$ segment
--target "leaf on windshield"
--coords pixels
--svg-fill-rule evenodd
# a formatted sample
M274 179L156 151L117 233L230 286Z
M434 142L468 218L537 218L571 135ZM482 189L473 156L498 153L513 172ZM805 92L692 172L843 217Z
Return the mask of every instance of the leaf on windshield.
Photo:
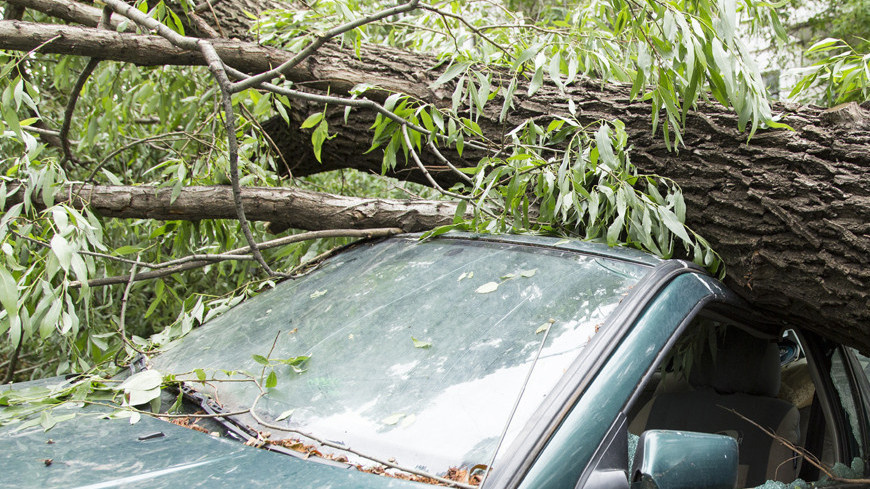
M497 282L488 282L478 287L475 292L479 294L485 294L493 292L497 290L499 285Z
M381 420L382 423L388 425L394 425L398 423L405 415L404 413L395 413Z
M296 373L302 373L307 371L301 367L304 363L310 359L310 356L301 355L303 356L290 357L285 359L272 359L272 363L273 362L290 366Z
M525 278L529 278L533 277L536 273L538 269L537 268L533 269L520 271L520 275Z
M539 334L544 332L548 330L551 325L555 323L555 320L551 318L546 322L541 325L535 330L535 334Z
M412 341L415 348L429 348L433 345L429 342L428 342L416 339L417 338L411 337Z
M473 278L474 274L473 270L468 272L464 272L458 277L457 281L461 281L464 279L469 279Z
M130 406L135 406L147 403L160 396L160 389L163 379L162 374L156 370L146 370L137 373L125 380L118 388L118 390L123 390L125 399Z
M269 360L265 357L261 355L255 354L251 356L256 362L262 365L267 366L270 364Z
M278 415L279 416L275 418L275 421L281 421L291 416L295 410L295 408L293 409L289 409L285 411Z
M325 289L317 291L316 291L311 294L310 293L310 298L313 299L320 297L326 294L328 290L329 289Z
M416 418L415 414L411 414L402 419L400 426L402 428L409 426L415 422Z

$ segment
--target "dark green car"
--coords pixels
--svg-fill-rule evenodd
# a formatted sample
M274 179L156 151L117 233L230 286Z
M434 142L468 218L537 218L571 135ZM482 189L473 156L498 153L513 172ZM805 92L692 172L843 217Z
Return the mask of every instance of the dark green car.
M80 414L52 429L0 427L0 484L12 487L191 487L350 488L423 487L429 483L492 488L734 488L829 478L822 469L835 466L836 477L860 477L870 446L868 382L856 353L800 329L758 314L719 282L686 262L657 259L639 252L576 241L537 237L451 234L427 240L406 236L356 243L300 278L283 282L188 334L161 354L142 361L127 382L131 405L142 392L159 392L160 380L169 373L184 381L180 394L163 388L164 410L178 398L175 408L199 417L108 419L86 415L98 407L74 408Z

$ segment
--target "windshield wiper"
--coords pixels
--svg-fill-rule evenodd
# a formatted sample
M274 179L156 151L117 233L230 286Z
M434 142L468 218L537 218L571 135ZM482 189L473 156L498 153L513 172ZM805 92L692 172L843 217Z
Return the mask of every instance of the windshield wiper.
M302 459L310 459L307 455L277 444L269 443L262 443L262 438L257 432L235 418L238 413L228 413L216 402L208 396L200 393L194 389L186 386L182 383L179 389L184 398L196 405L206 413L211 420L223 427L230 436L241 442L254 444L256 447ZM351 465L333 460L318 457L316 461L329 465L345 468L351 468Z

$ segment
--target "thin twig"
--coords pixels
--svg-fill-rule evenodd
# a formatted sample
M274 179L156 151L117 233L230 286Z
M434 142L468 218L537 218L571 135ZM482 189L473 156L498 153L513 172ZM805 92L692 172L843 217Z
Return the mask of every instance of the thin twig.
M403 232L398 228L376 228L363 230L345 229L315 231L286 236L258 244L259 249L267 249L302 241L314 239L344 237L368 238L389 236ZM171 275L183 271L201 267L214 262L210 260L194 260L153 271L140 273L134 277L134 281L147 280ZM121 275L88 280L88 286L93 287L126 283L129 277L125 275ZM222 255L241 255L249 252L250 248L246 246L229 251ZM81 282L71 281L69 287L81 287Z
M417 166L429 182L436 190L445 195L462 200L470 200L470 197L454 193L443 189L434 179L430 174L418 156L407 131L407 128L404 124L401 128L402 133L406 146L409 150L413 159Z
M127 303L137 270L137 265L132 265L128 281L121 299L121 305L119 323L119 333L125 345L129 347L138 353L143 353L143 351L138 348L127 338L125 320ZM139 260L139 256L137 256L137 261Z
M91 57L74 85L64 112L63 122L58 135L61 142L61 147L64 154L64 160L79 163L77 159L73 157L68 136L73 116L78 100L87 81L99 64L101 60L96 57ZM112 12L110 7L104 6L102 10L100 20L97 27L98 30L112 30L111 18Z
M388 110L380 104L364 97L356 99L309 93L282 87L269 83L263 82L257 87L294 99L325 104L337 105L345 107L362 108L372 110L397 123L405 126L429 137L435 137L445 140L449 139L448 135L432 132L397 115L393 112ZM225 66L226 73L237 79L244 80L250 79L250 76L229 66ZM487 147L471 142L466 142L464 146L483 151L490 151Z
M238 220L253 255L263 270L270 276L281 275L272 270L265 260L260 252L245 215L241 194L241 188L239 180L238 157L238 142L236 134L236 127L234 110L232 102L232 95L230 90L231 82L227 75L222 61L210 42L202 41L198 45L221 91L224 112L225 130L227 134L231 183L234 202L236 209Z
M530 379L543 350L553 325L551 320L550 326L545 330L538 349L534 358L527 372L524 380L518 393L514 403L495 449L482 477L479 488L483 489L487 479L495 462L497 456L506 436L511 423L515 415L517 409L522 399Z
M473 180L466 174L457 168L445 157L443 155L431 139L428 143L428 146L435 156L440 161L450 168L453 172L459 176L468 183L473 184Z
M820 470L830 479L837 482L851 483L870 484L870 479L850 479L839 477L832 473L830 469L821 462L816 456L805 449L796 445L783 437L766 428L749 418L743 415L734 409L719 405L717 406L728 411L756 427L776 441L802 456L812 465Z
M21 126L21 129L25 131L30 132L44 136L50 136L59 137L60 134L59 131L32 126ZM69 140L69 143L73 144L77 144L80 142L77 140Z
M232 85L232 92L236 93L276 78L296 66L302 61L310 56L326 42L342 34L367 24L375 22L388 17L416 9L420 0L412 0L407 3L386 9L371 15L363 17L331 29L316 39L294 57L275 68Z
M78 161L72 154L68 137L74 111L78 100L86 82L100 62L98 58L90 58L75 84L70 95L67 105L64 112L64 116L61 128L59 132L59 137L61 141L64 159L78 164Z
M270 349L266 356L267 362L270 358L276 346L278 340L280 336L281 330L279 330L276 334ZM267 366L265 363L262 368L260 378L261 383L265 377L265 370Z
M221 2L221 0L217 0L213 3L208 0L206 0L204 5L207 7L211 14L215 24L221 37L227 37L223 30L217 13L214 9L214 5L215 5ZM202 12L196 12L198 14Z
M23 344L23 338L19 337L18 342L10 358L6 373L2 382L2 384L6 384L12 382L14 379L21 349Z
M173 414L165 413L156 415L153 413L143 411L139 411L144 414L148 414L160 418L195 418L200 419L221 418L240 415L249 413L251 410L246 409L244 410L229 412L221 412L213 414Z
M192 12L188 12L187 16L193 23L203 36L203 38L216 38L223 37L222 33L216 31L201 17L196 13Z
M221 418L245 414L249 413L249 409L230 412L224 412L212 414L180 414L156 413L137 409L131 406L120 406L116 404L95 401L91 401L86 399L81 402L91 405L109 407L116 410L134 412L158 418Z
M514 55L502 46L491 39L479 29L470 24L464 17L437 8L431 5L421 3L420 8L437 14L443 17L453 18L463 24L475 34L503 52L509 59L514 60ZM445 25L447 24L445 20Z
M262 134L269 144L275 151L278 155L286 170L289 178L292 182L294 180L290 166L283 153L280 149L277 144L259 122L256 118L242 103L238 105L245 114L245 116L258 130Z
M187 133L180 131L176 132L173 132L137 139L118 148L102 159L91 172L87 178L83 181L87 182L92 180L96 174L108 161L124 151L136 145L153 141L160 140L176 136L186 136Z
M113 11L131 20L143 28L147 31L155 31L162 37L174 45L180 48L192 51L198 50L199 40L195 38L184 36L177 33L165 25L134 7L125 3L121 0L104 0L105 4L109 6Z

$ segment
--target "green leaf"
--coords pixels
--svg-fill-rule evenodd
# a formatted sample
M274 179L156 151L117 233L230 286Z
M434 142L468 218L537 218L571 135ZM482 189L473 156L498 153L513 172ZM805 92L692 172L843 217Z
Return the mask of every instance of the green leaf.
M430 88L436 88L439 86L444 84L462 74L473 64L469 62L459 62L452 65L434 82L430 86Z
M135 374L124 381L117 389L123 390L127 404L131 406L136 406L148 403L160 396L160 389L163 379L162 374L158 371L150 369Z
M806 53L822 52L840 47L845 44L842 40L834 38L826 38L822 40L815 43L806 50Z
M278 415L275 419L275 421L281 421L288 418L289 417L294 413L295 409L296 408L292 408L284 411Z
M324 142L329 138L327 121L323 119L312 134L312 142L314 154L318 162L322 162L321 158L322 146Z
M303 129L311 128L318 124L322 120L324 116L324 112L319 112L310 115L302 124L300 127Z
M39 331L41 339L46 339L54 332L62 311L62 301L56 299L52 302L51 306L41 322Z
M278 381L277 376L274 370L269 373L269 374L266 380L265 387L268 388L273 388L277 386Z
M504 93L504 100L500 114L499 118L499 122L504 122L504 121L509 110L513 105L513 98L517 85L517 78L512 78L510 83L508 87Z
M70 265L74 251L65 238L59 234L55 234L52 238L50 243L51 249L57 258L60 265L65 271L69 270Z
M394 425L398 423L405 415L404 413L395 413L381 420L382 423L388 425Z
M681 239L685 243L691 243L691 240L684 226L673 212L667 209L659 208L658 213L661 220L669 230Z
M618 166L618 162L613 151L610 135L610 129L608 125L604 124L595 132L595 140L601 162L605 164L605 166L612 170Z
M528 90L528 96L534 95L541 87L543 83L543 67L539 67L536 71L529 85Z
M252 356L253 360L262 365L266 366L270 365L270 361L265 357L261 355L255 354Z
M400 93L394 93L389 96L384 103L384 108L388 111L394 111L395 108L398 101L404 96Z
M488 282L476 288L475 292L479 294L486 294L491 293L497 290L499 285L497 282Z
M160 386L162 384L163 378L162 374L159 371L152 369L142 371L138 372L125 380L119 387L119 389L128 390L150 390Z
M18 300L19 296L17 286L17 284L11 275L3 265L0 265L0 303L2 303L4 309L10 317L18 317Z
M433 345L429 342L428 342L416 339L417 338L411 337L412 341L415 348L418 348L425 349L429 348Z

